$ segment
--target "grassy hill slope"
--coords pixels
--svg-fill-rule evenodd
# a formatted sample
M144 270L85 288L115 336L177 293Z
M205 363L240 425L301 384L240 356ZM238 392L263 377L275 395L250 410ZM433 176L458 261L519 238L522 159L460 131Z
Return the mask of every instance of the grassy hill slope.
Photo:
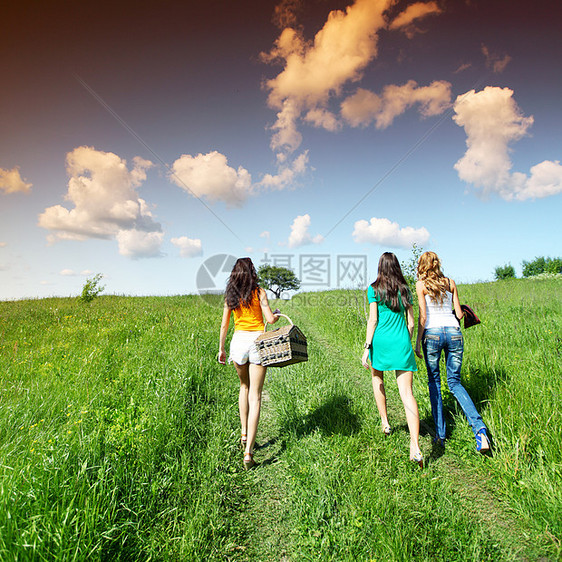
M408 462L408 432L392 372L386 375L390 416L395 432L386 440L381 432L367 372L359 363L366 324L363 292L341 291L300 295L280 306L309 338L309 363L268 371L256 456L260 466L246 474L242 469L237 410L237 378L233 368L216 363L221 309L220 298L204 301L197 297L99 297L87 306L75 299L49 299L0 303L0 552L1 560L172 560L555 560L561 556L562 522L562 399L562 282L555 280L518 280L461 287L461 301L474 307L484 323L466 331L463 379L490 429L496 446L491 459L476 455L471 431L451 396L445 396L450 437L445 451L432 449L433 430L424 367L420 361L414 389L422 420L422 449L429 463L422 472Z

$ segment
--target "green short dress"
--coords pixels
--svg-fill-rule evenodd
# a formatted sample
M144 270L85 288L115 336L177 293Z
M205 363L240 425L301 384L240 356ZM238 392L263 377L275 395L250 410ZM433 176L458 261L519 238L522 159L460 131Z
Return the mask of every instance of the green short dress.
M405 310L401 302L401 312L394 312L376 296L372 284L368 289L368 303L378 302L378 321L373 338L369 357L373 368L379 371L401 370L408 371L417 371L417 367L410 337L405 320Z

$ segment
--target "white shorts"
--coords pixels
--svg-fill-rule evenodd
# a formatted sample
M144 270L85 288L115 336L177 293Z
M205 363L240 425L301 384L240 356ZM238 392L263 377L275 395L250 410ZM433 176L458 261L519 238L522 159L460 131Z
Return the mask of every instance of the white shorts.
M253 364L261 364L261 360L257 349L255 343L256 338L264 332L258 331L235 331L230 344L230 353L229 362L233 361L240 365L248 363L248 361Z

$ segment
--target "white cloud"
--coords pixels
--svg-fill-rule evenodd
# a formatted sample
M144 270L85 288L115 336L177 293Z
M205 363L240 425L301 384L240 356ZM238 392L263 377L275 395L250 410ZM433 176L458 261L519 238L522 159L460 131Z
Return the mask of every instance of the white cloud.
M160 232L149 232L133 229L129 230L122 230L117 233L117 238L119 249L119 253L124 256L136 259L140 258L159 257L163 255L160 250L163 240L164 233Z
M278 166L278 171L276 175L269 174L265 174L263 178L258 184L263 187L274 190L282 190L294 184L298 177L303 175L308 170L308 151L305 151L296 158L291 161L285 162L281 162Z
M282 28L297 24L296 13L299 9L303 0L283 0L274 8L274 22L278 27Z
M429 15L436 15L442 13L442 11L437 4L437 2L432 1L427 3L421 2L417 2L409 6L394 19L389 25L389 29L393 30L402 28L410 39L419 30L415 27L414 22Z
M530 168L530 177L522 173L514 173L512 177L514 188L514 197L519 200L542 198L562 193L562 167L559 161L544 161Z
M333 113L322 108L313 108L305 115L304 120L309 123L318 128L323 128L329 131L334 132L339 131L342 127L341 123Z
M454 105L455 114L454 121L465 130L467 137L467 152L454 166L462 180L472 184L485 196L495 192L506 200L522 200L546 197L562 193L562 168L559 161L544 161L532 167L529 176L521 172L512 173L509 144L524 137L533 123L533 116L525 117L513 98L513 92L510 88L486 87L481 92L470 91L458 97Z
M173 163L170 178L173 183L197 197L205 197L211 201L223 201L230 206L240 206L248 197L254 193L254 189L250 173L240 165L237 170L229 166L226 156L216 151L205 154L199 154L195 156L184 154Z
M355 93L344 100L341 105L341 112L344 119L353 127L365 126L371 123L382 110L382 101L381 97L374 93L360 87Z
M7 243L5 242L0 242L0 247L6 247L7 245Z
M430 235L425 226L417 229L409 226L401 228L398 223L392 222L388 219L384 218L371 218L370 221L362 220L357 221L354 226L353 237L356 243L369 243L377 245L392 247L402 247L406 248L410 247L415 243L421 245L426 244L429 239Z
M68 269L62 269L59 274L62 276L76 276L77 274L74 270Z
M180 256L186 258L194 257L202 255L202 244L200 239L191 239L185 236L177 238L172 238L170 242L180 249Z
M19 167L15 167L10 170L0 168L0 191L3 191L8 194L13 193L21 192L28 193L33 185L31 183L27 183L22 179L19 171Z
M70 177L68 184L68 191L65 198L75 206L70 210L60 205L49 207L39 215L38 225L54 232L47 238L51 242L64 239L71 240L82 240L93 238L127 240L136 236L126 234L140 232L153 240L162 239L161 226L153 220L148 204L138 196L136 189L146 180L146 171L154 164L139 157L133 158L133 167L130 172L125 161L115 154L95 150L94 148L82 146L67 154L67 171ZM120 251L124 255L134 255L129 252Z
M491 52L489 48L486 45L482 44L481 49L484 55L486 60L486 64L487 68L491 68L494 73L500 73L504 70L511 60L511 57L507 54L502 57L496 53Z
M92 275L93 273L93 271L88 269L84 270L83 269L80 273L80 275L85 276Z
M341 95L344 86L350 82L359 82L367 65L378 55L378 33L389 26L387 19L387 10L393 6L395 0L356 0L344 10L335 10L329 13L327 20L311 42L306 39L301 28L296 25L296 14L301 4L295 0L283 0L276 10L277 23L293 26L283 28L271 51L260 54L265 63L280 63L284 68L273 78L266 81L264 86L269 92L268 103L271 108L277 111L276 122L270 127L273 132L270 145L276 154L280 167L276 175L267 174L262 183L268 187L287 186L294 181L291 159L302 143L302 136L298 128L301 121L333 132L339 131L343 125L341 118L329 108L330 103ZM384 99L384 113L372 115L373 108L367 111L370 120L376 120L379 128L387 127L396 115L413 103L420 103L422 115L434 115L442 111L443 103L450 104L450 91L445 102L436 99L437 92L427 90L444 87L434 85L417 89L414 100L401 102L406 107L395 107L391 98ZM442 12L435 2L418 2L407 9L390 24L398 29L429 15ZM360 107L348 108L347 121L356 125L364 123L359 115Z
M305 215L297 216L294 220L291 226L291 230L287 244L289 248L294 248L310 244L320 244L324 239L321 235L311 236L308 231L311 223L310 215L306 214Z
M296 103L290 99L285 99L277 116L277 122L270 128L275 131L271 140L270 146L273 151L278 151L285 156L294 152L299 147L302 142L302 136L297 128L297 122L301 112Z
M434 116L442 113L451 105L451 83L444 81L434 81L429 86L419 87L415 81L411 80L402 86L392 85L387 85L380 96L367 90L361 88L353 95L344 100L341 105L342 116L352 127L365 126L374 121L377 129L384 129L391 125L394 119L415 104L419 104L419 112L424 117Z
M302 140L296 125L304 109L310 120L324 126L336 127L333 119L327 119L326 106L331 95L338 95L346 82L359 80L365 67L377 55L377 34L386 24L383 14L391 4L391 0L357 0L344 11L337 10L331 11L323 27L316 35L313 42L307 42L299 31L292 28L284 29L270 52L261 55L265 62L280 62L284 64L283 70L274 78L266 82L266 87L269 91L268 104L279 111L277 121L273 128L277 131L271 144L274 150L282 149L290 153L297 149Z
M457 69L452 72L455 74L457 74L463 72L468 69L471 68L472 64L473 63L462 63Z

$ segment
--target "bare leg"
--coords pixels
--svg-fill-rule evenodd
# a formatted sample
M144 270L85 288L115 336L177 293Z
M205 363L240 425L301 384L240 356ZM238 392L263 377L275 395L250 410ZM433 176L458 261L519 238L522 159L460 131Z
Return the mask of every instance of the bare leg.
M404 371L396 370L396 378L400 395L404 406L407 422L410 434L410 457L420 453L419 442L419 413L417 403L413 395L412 389L413 373L410 371Z
M387 409L386 404L386 397L383 377L384 373L373 368L371 368L372 374L372 383L376 404L380 415L383 428L388 427Z
M252 454L257 432L258 424L260 416L262 391L266 372L266 368L261 365L250 364L249 369L249 378L250 380L248 401L249 403L247 440L245 454Z
M240 365L234 362L235 367L240 380L239 401L239 408L241 428L241 434L247 434L248 430L249 396L250 379L249 374L249 363Z

